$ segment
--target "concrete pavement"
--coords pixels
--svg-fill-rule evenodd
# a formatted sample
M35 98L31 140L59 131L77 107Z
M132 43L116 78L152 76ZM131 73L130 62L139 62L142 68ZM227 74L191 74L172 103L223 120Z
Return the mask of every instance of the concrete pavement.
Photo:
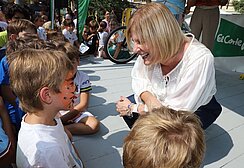
M134 60L127 64L120 65L112 63L108 60L104 60L100 58L89 57L81 59L81 65L79 68L89 75L93 88L89 109L101 122L101 129L96 135L90 135L78 136L74 137L75 144L85 165L86 168L122 168L122 147L124 137L128 134L129 130L123 120L115 110L115 103L121 95L127 96L132 93L131 84L130 72L133 66ZM244 128L244 80L239 80L239 74L234 72L225 73L226 72L216 71L217 87L218 91L216 96L223 108L223 112L216 122L206 130L207 149L204 161L201 167L208 168L240 168L244 167L244 136L243 132Z

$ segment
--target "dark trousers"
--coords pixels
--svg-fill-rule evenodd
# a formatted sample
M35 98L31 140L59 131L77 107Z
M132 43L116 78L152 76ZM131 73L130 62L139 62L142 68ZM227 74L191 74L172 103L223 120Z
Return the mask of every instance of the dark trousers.
M202 124L202 128L205 129L209 127L218 117L220 114L222 110L222 109L221 105L217 102L214 96L213 97L210 102L206 105L199 107L195 112L195 113L199 118ZM130 129L131 129L136 120L138 119L139 115L138 113L133 113L133 117L124 116L123 118L126 123ZM126 97L133 103L135 103L134 95L130 95L132 96Z

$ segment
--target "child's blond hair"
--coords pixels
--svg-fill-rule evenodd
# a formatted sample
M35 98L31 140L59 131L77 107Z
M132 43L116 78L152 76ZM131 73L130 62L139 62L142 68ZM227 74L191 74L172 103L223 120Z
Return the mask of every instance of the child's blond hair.
M205 142L203 129L201 128L200 121L195 114L189 112L181 111L177 111L163 107L153 111L146 115L141 116L135 123L131 131L125 140L124 147L123 158L124 168L198 168L203 160L205 148Z
M27 49L18 51L11 54L11 58L15 58L10 61L10 68L9 66L10 73L10 77L11 87L16 95L20 100L23 111L31 113L37 110L43 110L43 105L40 99L39 94L40 90L44 87L49 87L53 92L58 93L60 92L60 87L61 83L65 80L65 78L69 71L73 70L73 65L64 52L60 51L51 50L33 49Z

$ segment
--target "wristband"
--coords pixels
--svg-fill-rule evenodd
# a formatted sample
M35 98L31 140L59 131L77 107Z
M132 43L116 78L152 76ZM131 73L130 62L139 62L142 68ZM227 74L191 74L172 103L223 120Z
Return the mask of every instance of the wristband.
M128 117L133 117L132 111L131 107L135 104L134 103L130 103L127 107L127 108L126 112Z
M129 109L131 109L131 106L135 105L133 104L135 103L131 103L126 107Z

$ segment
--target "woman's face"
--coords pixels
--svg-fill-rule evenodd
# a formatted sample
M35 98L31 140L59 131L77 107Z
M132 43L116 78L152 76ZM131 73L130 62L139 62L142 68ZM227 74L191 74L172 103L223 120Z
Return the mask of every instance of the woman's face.
M155 57L151 54L150 53L149 48L145 42L143 43L140 41L136 34L132 33L130 34L132 34L131 39L132 37L133 48L133 52L139 54L139 56L141 56L144 61L144 63L145 65L149 65L153 63L153 57Z

